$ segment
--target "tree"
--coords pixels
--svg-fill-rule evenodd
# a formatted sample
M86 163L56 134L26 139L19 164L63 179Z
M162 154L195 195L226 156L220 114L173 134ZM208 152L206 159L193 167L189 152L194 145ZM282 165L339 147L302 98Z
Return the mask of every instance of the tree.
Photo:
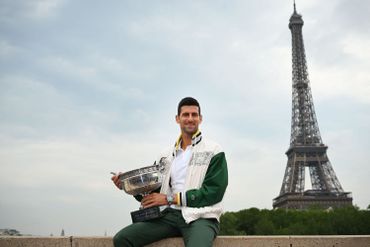
M237 225L239 221L236 215L236 213L228 212L226 212L226 213L222 215L220 221L221 221L220 228L220 235L245 235L247 234L243 231L240 231L237 227Z
M226 212L221 217L220 224L221 228L220 235L346 235L350 234L357 235L366 235L370 234L370 210L362 210L354 205L350 207L338 208L327 210L315 207L307 210L279 209L270 210L264 209L260 210L256 208L245 209L237 212Z
M255 231L256 235L273 235L274 231L274 227L275 228L271 220L266 217L264 217L260 219L255 226Z

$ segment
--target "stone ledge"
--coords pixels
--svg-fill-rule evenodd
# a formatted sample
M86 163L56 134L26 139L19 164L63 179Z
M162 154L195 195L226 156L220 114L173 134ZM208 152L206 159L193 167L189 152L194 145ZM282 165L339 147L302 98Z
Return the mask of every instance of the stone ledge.
M66 247L70 247L71 245L71 237L37 237L19 236L15 237L11 236L0 236L0 247Z
M336 235L324 236L321 235L317 236L219 236L215 241L213 247L220 247L225 246L230 247L311 247L370 247L370 235ZM0 236L0 247L113 247L112 237L80 237L76 236L64 237L35 237L21 236L17 237L9 236ZM162 240L147 246L148 247L185 247L181 238L170 238L168 239Z

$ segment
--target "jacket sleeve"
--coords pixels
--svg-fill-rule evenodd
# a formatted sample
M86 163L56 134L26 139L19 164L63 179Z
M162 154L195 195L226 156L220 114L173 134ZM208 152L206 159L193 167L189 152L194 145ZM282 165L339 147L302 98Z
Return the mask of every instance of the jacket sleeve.
M201 187L198 189L194 189L186 191L186 202L182 202L184 206L193 207L203 207L212 205L217 203L221 201L223 197L227 187L228 183L228 175L227 164L224 152L220 152L214 156L211 160Z

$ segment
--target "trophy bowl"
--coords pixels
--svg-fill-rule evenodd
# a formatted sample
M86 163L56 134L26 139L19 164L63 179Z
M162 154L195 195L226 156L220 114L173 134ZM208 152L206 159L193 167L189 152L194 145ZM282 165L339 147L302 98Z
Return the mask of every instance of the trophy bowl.
M162 182L162 178L161 174L157 165L149 166L137 169L127 172L120 174L119 177L120 178L123 190L128 194L133 195L140 195L138 194L144 195L149 193L159 188Z

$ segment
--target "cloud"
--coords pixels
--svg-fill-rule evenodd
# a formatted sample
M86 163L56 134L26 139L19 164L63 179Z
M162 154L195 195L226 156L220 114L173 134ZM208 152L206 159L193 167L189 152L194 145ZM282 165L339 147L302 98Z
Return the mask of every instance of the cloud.
M19 18L28 18L36 20L39 20L55 16L60 7L66 2L63 0L43 0L29 1L25 2L21 0L16 0L14 1L3 1L1 5L2 13L2 20L12 21L14 17Z
M18 50L19 49L15 46L4 40L1 40L0 43L0 57L3 58L8 57L15 54Z
M94 68L92 67L85 66L82 64L76 63L72 61L65 58L59 57L54 57L56 56L49 58L45 58L44 61L41 61L45 66L52 70L56 73L60 74L64 74L78 79L82 79L87 81L92 79L96 76L96 72Z
M319 99L318 100L336 97L348 97L355 101L360 101L366 104L370 103L369 99L370 91L370 73L366 68L370 66L369 62L370 56L368 55L370 51L368 47L370 44L370 40L360 36L350 35L352 36L345 36L340 40L341 50L345 56L347 62L336 64L334 63L325 65L313 63L310 68L310 76L314 84L313 87L318 90L315 92ZM350 64L349 61L353 61Z
M370 57L370 47L369 49L370 42L369 37L361 37L361 35L353 35L345 37L344 37L342 41L341 42L343 52L348 55L363 62L368 61L369 61Z
M43 18L48 17L54 14L55 14L56 10L66 1L63 0L37 0L39 1L34 1L32 2L30 7L31 9L31 15L37 18Z

